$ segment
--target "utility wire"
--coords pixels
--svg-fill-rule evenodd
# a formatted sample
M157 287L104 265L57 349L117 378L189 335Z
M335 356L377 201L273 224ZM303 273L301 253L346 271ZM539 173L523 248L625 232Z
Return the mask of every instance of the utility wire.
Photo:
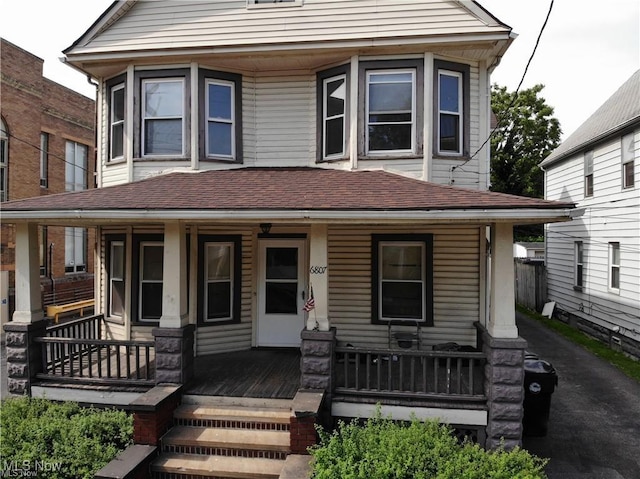
M32 147L37 150L46 154L48 158L54 158L60 160L65 163L74 167L80 169L85 172L89 171L88 169L80 166L46 150L43 150L41 147L21 138L14 135L8 132L8 137L12 138L20 142Z

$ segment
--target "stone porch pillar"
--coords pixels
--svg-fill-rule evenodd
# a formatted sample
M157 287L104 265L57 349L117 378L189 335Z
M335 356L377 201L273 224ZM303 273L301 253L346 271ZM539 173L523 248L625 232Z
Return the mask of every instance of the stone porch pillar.
M306 329L309 330L329 331L330 328L328 310L328 224L312 224L310 234L310 246L309 261L310 259L309 280L313 289L315 304L315 309L308 314Z
M42 369L41 344L35 343L34 338L45 336L46 323L42 306L40 286L38 229L36 223L16 224L16 277L15 281L16 295L16 308L11 322L7 323L4 327L6 334L7 372L9 392L13 394L30 394L33 380Z
M186 228L180 221L165 223L164 246L162 314L158 328L153 329L152 333L155 339L156 363L156 383L186 384L193 376L194 351L194 338L195 326L188 324L187 261Z

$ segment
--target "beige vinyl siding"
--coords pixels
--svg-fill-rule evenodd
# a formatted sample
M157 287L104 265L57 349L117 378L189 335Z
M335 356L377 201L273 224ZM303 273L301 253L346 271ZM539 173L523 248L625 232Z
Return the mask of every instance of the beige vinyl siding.
M581 152L550 166L546 174L546 198L551 199L563 199L577 202L579 208L585 208L584 214L570 222L547 225L546 260L548 272L548 297L561 309L610 329L615 324L621 328L621 334L633 336L631 331L640 329L640 220L640 197L638 187L626 190L622 189L621 175L620 136L614 138L593 148L594 168L594 197L584 198L583 184L584 180L583 156ZM620 291L609 290L609 242L620 242ZM584 260L583 291L574 291L574 241L584 241ZM640 145L640 134L635 132L635 144ZM638 171L638 157L636 153L636 171Z
M479 228L415 228L410 231L391 228L355 228L334 226L329 228L329 312L331 325L336 327L339 344L350 344L357 346L386 348L388 344L388 330L385 325L371 325L371 233L434 233L434 327L422 327L422 341L425 346L451 341L474 345L476 332L473 323L479 319Z
M196 336L196 354L199 356L203 355L249 349L252 344L252 330L253 272L254 258L253 231L249 228L206 228L202 227L198 229L198 234L242 235L242 275L241 322L227 325L197 325ZM196 269L200 258L192 258L191 265ZM192 323L196 321L196 315L197 307L190 315ZM198 285L192 285L192 294L197 294Z
M101 33L88 44L75 47L74 52L88 53L154 49L255 45L256 37L264 44L287 44L356 39L374 39L434 35L453 35L471 33L502 33L506 29L494 23L488 25L454 2L437 0L425 1L404 0L305 0L303 7L267 8L246 8L246 0L184 1L163 0L159 1L140 1L116 23Z
M128 175L129 167L125 162L121 162L116 164L108 165L102 168L101 184L100 187L115 186L113 185L123 184L128 182Z

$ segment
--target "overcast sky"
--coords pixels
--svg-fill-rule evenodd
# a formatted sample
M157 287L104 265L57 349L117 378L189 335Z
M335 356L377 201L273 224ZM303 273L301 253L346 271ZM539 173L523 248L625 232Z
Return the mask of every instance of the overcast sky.
M555 110L555 115L560 121L564 138L571 133L640 67L640 0L555 0L551 16L523 85L525 89L539 83L546 85L542 95ZM96 91L87 81L84 75L59 62L62 52L81 36L110 4L112 0L0 0L0 36L44 60L44 76L93 98ZM502 21L512 27L518 36L491 77L492 81L513 90L517 87L552 0L479 0L480 4Z

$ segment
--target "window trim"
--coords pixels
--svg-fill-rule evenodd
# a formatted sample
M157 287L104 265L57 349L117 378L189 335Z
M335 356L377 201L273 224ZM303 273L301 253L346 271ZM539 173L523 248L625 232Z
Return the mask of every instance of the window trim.
M371 241L371 282L371 324L387 325L391 324L404 325L417 323L426 327L434 326L433 278L433 234L371 234ZM381 265L381 247L387 244L403 244L419 244L423 245L423 262L424 286L422 299L423 303L423 319L385 319L381 317L381 275L380 271Z
M117 321L123 321L126 313L127 282L126 280L127 250L126 235L122 234L105 235L105 244L106 248L105 253L106 279L108 286L105 293L106 298L105 313L105 318ZM113 261L113 245L118 243L122 244L123 250L123 277L122 277L124 297L122 306L123 312L122 316L119 316L112 313L112 292L113 288L112 284L113 276L112 274L113 270L112 259Z
M608 291L618 294L620 293L621 271L621 255L620 242L609 242L608 247ZM614 270L617 270L617 285L614 285ZM617 263L614 260L616 250L618 258Z
M198 297L197 320L199 326L213 326L241 323L242 272L242 239L241 235L198 235L198 282ZM207 244L216 244L214 243L232 245L231 261L232 259L231 270L232 275L231 282L232 295L230 307L231 317L223 319L211 319L207 320L205 317L206 305L205 306L206 296L205 291L207 286L205 253Z
M437 59L434 60L433 95L433 142L432 149L434 158L438 158L451 159L451 158L464 159L470 156L470 132L471 134L470 103L471 90L470 81L470 72L471 68L469 64L459 63ZM439 80L441 71L445 71L460 74L462 79L461 86L462 97L461 137L461 149L460 153L452 152L440 152L440 139L439 135L440 127L440 101Z
M621 138L622 186L622 190L635 188L635 133L631 132L622 136Z
M584 285L584 245L583 241L574 241L574 282L573 289L577 291L583 291Z
M164 234L133 234L132 243L131 298L131 316L132 324L148 326L155 326L159 325L160 320L144 320L140 318L141 311L140 296L140 281L141 261L140 248L142 243L158 243L164 245Z
M242 75L226 72L204 69L200 68L198 72L198 103L202 106L199 110L198 143L199 155L200 161L209 162L236 163L240 165L243 161L243 141L242 88ZM217 82L223 84L228 84L233 86L232 115L234 119L233 126L232 148L233 152L232 157L213 155L208 155L208 86L209 82Z
M584 197L589 198L594 196L594 169L593 154L593 150L589 150L584 152Z
M108 100L107 111L109 128L108 131L108 142L106 160L107 164L113 164L125 160L126 156L126 146L125 141L126 135L127 113L127 98L126 75L120 75L107 82ZM113 140L114 134L113 129L115 123L122 123L122 156L113 157ZM123 108L123 120L114 122L113 120L114 102L114 92L119 90L123 90L123 99L124 103Z
M359 63L358 80L358 156L362 159L374 159L417 158L422 157L424 146L424 112L422 106L424 102L424 59L417 59L395 60L363 61ZM401 70L412 70L415 74L414 80L412 104L414 105L415 117L413 118L412 151L406 150L384 150L368 152L368 114L368 84L367 80L369 72L382 71L399 71Z
M327 162L344 160L350 158L348 146L349 142L350 122L350 65L343 65L338 67L323 71L318 73L316 78L317 92L317 142L317 146L316 158L317 162ZM325 115L326 109L326 83L333 81L344 76L345 86L345 94L343 118L343 150L341 154L325 155L326 121Z

